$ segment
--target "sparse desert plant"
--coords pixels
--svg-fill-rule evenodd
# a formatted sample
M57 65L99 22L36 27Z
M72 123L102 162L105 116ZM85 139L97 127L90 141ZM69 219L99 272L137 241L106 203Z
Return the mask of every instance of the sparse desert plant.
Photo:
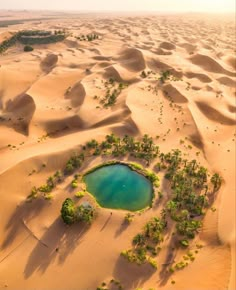
M144 71L143 70L140 76L143 78L146 78L147 76L146 72Z
M159 79L162 83L165 83L166 80L168 80L171 74L172 73L168 70L161 72L161 75Z

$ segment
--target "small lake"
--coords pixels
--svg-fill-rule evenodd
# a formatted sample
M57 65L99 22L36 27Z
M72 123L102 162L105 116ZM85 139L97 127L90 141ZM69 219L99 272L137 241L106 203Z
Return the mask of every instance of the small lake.
M89 192L95 197L98 203L101 207L113 209L120 209L134 211L140 210L147 207L151 205L153 194L153 190L152 183L146 178L142 175L130 169L127 165L116 164L114 165L110 165L99 168L92 172L84 176L84 180L86 184L87 190Z

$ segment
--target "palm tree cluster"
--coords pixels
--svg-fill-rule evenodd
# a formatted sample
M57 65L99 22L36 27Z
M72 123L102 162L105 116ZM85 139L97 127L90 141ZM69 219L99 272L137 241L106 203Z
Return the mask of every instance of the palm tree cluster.
M204 214L204 210L208 205L208 195L207 169L197 164L196 160L189 161L182 158L181 151L177 149L165 154L159 151L159 147L154 143L153 138L145 134L142 138L138 140L131 136L126 135L122 138L111 133L110 135L106 135L105 140L99 143L96 139L92 139L83 146L83 152L74 153L67 162L64 169L60 175L59 180L73 173L81 167L85 159L85 156L104 156L123 157L129 155L138 159L146 161L147 166L158 157L159 161L155 167L158 171L165 170L165 178L169 180L173 193L173 197L168 207L168 211L172 219L176 220L180 219L180 215L183 215L183 210L187 210L189 214L187 216L192 217ZM143 172L148 179L155 185L159 181L157 175L151 171L144 169L141 165L134 163L130 163L130 167L134 170ZM47 180L47 183L37 189L33 188L30 196L36 197L35 191L46 192L50 192L55 186L56 182ZM215 191L219 190L222 180L219 174L215 173L211 179ZM50 179L57 180L58 171Z
M89 151L91 155L111 155L115 157L125 156L125 155L129 154L135 158L145 160L147 163L147 165L158 156L159 152L159 147L154 144L153 138L145 134L140 141L134 139L134 137L126 135L122 138L115 136L112 132L112 134L106 136L105 140L99 144L96 140L92 140L86 144L86 147Z
M80 168L85 158L84 153L79 153L81 154L75 154L68 160L64 169L64 175L68 175L72 173L77 169Z
M62 182L63 178L63 175L61 171L59 170L55 172L53 176L49 176L46 182L47 183L38 187L38 188L34 186L31 191L31 193L28 197L28 199L36 198L37 197L39 193L43 193L45 198L49 192L50 193L54 188L55 188L58 183Z
M28 31L22 31L18 32L17 37L18 41L23 44L27 45L40 44L46 44L58 42L62 41L66 38L66 34L65 31L60 31L60 33L57 32L59 31L55 31L54 34L50 31L30 30Z
M39 36L37 37L41 36L42 37L51 35L52 33L51 31L37 30L24 30L18 33L18 35L24 36L26 37L37 36L35 37Z
M14 34L13 36L8 39L3 41L0 45L0 54L1 54L7 50L9 48L14 45L15 45L15 42L16 44L18 38L17 34Z
M176 228L178 233L186 238L194 238L195 234L201 226L201 222L199 219L205 214L205 210L209 205L209 198L212 193L209 189L208 180L208 173L207 169L199 164L194 160L189 161L182 158L181 150L173 150L166 154L160 154L160 163L157 168L166 168L165 178L169 180L170 182L172 193L172 198L167 203L165 209L172 220L176 221ZM213 191L220 189L221 179L218 174L214 174L211 179L214 187Z
M76 37L78 40L83 41L92 41L100 38L99 37L97 34L89 34L87 35L83 35Z
M121 255L125 258L130 262L133 262L139 264L149 263L152 267L156 268L157 266L153 256L156 256L159 249L158 244L160 244L163 240L164 235L163 234L167 226L166 220L157 218L158 217L154 217L146 223L144 227L143 232L136 235L133 239L133 245L134 247L128 250L121 251Z

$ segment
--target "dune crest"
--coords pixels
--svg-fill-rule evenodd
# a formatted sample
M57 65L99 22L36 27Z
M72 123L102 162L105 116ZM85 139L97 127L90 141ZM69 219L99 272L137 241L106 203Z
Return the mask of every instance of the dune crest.
M120 52L118 57L114 59L117 60L120 64L120 65L131 71L138 72L144 70L146 66L145 60L143 56L143 54L140 50L133 48L127 48Z
M231 72L223 68L217 61L210 57L206 55L198 54L195 55L189 58L192 62L192 63L201 67L207 71L215 73L224 74L231 76L236 76L236 73Z

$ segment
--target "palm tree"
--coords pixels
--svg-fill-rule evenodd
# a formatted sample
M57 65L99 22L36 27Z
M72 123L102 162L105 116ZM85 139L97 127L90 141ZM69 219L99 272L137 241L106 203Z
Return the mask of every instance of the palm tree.
M146 239L144 235L142 234L137 234L133 239L133 244L136 246L141 246L145 245Z
M208 187L207 183L204 187L205 189L205 193L204 194L206 195L208 191Z
M166 207L167 211L169 212L172 219L175 220L177 219L177 215L178 203L172 200L171 200L167 202Z
M165 154L164 153L160 153L159 158L160 156L161 163L164 163L165 158Z
M222 182L222 177L217 173L215 173L211 178L211 183L212 183L214 187L214 191L216 191L220 189Z

